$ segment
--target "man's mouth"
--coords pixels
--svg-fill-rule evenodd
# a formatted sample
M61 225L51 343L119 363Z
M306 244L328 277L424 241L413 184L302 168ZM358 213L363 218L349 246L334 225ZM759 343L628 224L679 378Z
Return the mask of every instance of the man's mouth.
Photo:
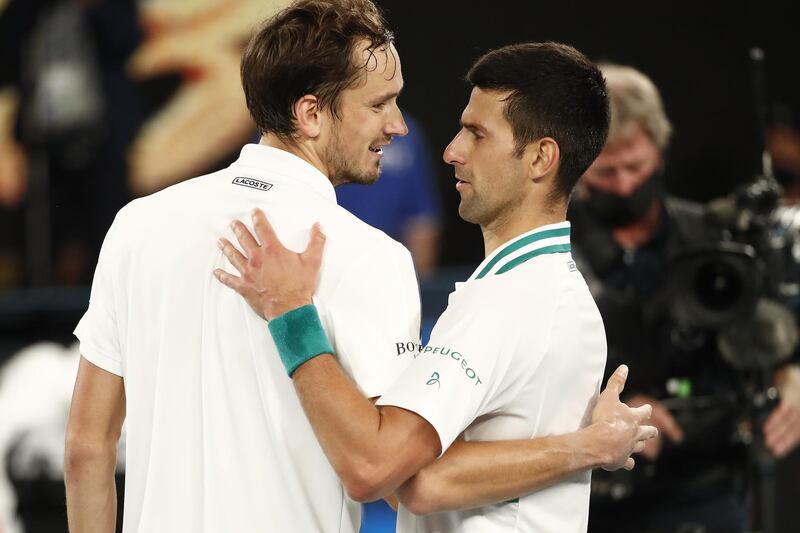
M379 155L383 155L384 151L383 152L383 147L391 143L391 138L389 138L371 146L369 148L370 151Z

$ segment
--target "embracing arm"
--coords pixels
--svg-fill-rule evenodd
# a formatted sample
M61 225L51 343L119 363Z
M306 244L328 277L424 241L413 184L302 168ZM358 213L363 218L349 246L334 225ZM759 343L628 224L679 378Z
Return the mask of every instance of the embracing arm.
M65 478L69 532L74 533L114 533L117 509L116 489L114 477L117 447L125 414L125 404L124 387L122 378L99 368L81 357L67 427L65 451Z
M429 423L414 413L395 407L377 407L362 395L332 356L324 355L314 358L299 367L292 376L299 397L308 418L322 447L350 496L357 501L372 501L389 495L423 466L432 462L440 454L440 445L437 433Z
M331 348L326 343L316 346L316 356L300 365L286 365L304 410L327 457L352 499L359 501L370 501L389 495L423 466L433 461L440 453L440 444L437 433L429 423L415 413L395 407L377 407L361 393L333 356L323 354ZM242 277L237 277L220 270L214 271L218 279L241 294L257 313L268 320L310 303L315 290L321 261L324 238L317 226L312 232L312 240L306 253L296 254L283 247L261 211L255 211L253 218L255 230L263 244L259 244L243 224L237 221L233 223L234 232L247 256L242 255L228 240L221 239L220 247ZM270 323L271 330L278 320Z
M547 487L575 474L599 467L611 470L621 468L632 469L635 463L630 454L641 451L646 440L654 437L657 432L654 427L639 425L650 417L649 405L632 410L620 402L619 397L627 376L627 367L621 366L612 375L593 412L591 425L574 433L523 440L476 442L456 441L441 458L424 468L398 490L398 498L405 507L415 514L424 514L459 509L473 508L509 500Z
M460 443L447 455L401 490L400 497L416 509L414 502L433 497L432 509L469 507L504 500L545 486L576 472L601 464L617 467L624 465L642 438L639 425L647 409L631 410L619 402L618 395L624 381L623 375L609 401L599 403L595 411L597 423L590 428L574 434L531 441L488 443ZM387 496L438 456L441 446L438 434L431 424L413 412L394 406L376 406L364 397L329 353L301 361L299 366L287 365L306 414L322 447L351 497L362 502ZM220 281L240 293L257 313L268 319L282 315L281 322L285 324L286 314L310 303L316 284L324 239L318 227L314 229L308 249L300 255L285 249L260 210L254 213L254 227L263 245L259 243L240 222L233 223L235 233L247 256L243 255L229 242L222 239L219 246L242 277L234 276L221 270L214 271ZM464 482L470 483L470 489L459 488L450 499L436 499L438 494ZM615 444L609 452L596 444ZM617 440L602 438L613 434ZM491 473L492 466L501 470ZM608 404L605 411L599 407Z

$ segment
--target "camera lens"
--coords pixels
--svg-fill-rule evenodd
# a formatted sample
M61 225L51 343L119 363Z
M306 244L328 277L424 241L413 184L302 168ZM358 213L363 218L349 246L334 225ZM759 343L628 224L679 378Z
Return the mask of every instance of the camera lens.
M712 261L701 265L695 273L694 283L695 295L702 306L715 311L722 311L730 309L737 305L742 295L743 288L741 276L736 268L728 262L720 261Z

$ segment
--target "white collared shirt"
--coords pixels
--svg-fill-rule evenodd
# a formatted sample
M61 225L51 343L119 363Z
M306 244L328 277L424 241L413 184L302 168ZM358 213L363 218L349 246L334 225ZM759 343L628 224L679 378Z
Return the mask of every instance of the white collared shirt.
M316 440L264 323L237 293L218 282L211 273L218 266L235 273L215 244L221 235L236 243L228 223L238 218L251 228L250 210L261 206L284 245L297 251L305 249L313 222L320 221L327 236L319 289L314 299L341 365L367 397L380 396L413 357L396 347L419 343L420 296L410 255L404 247L339 207L329 180L312 165L287 152L259 145L248 145L230 168L179 184L131 203L120 211L106 238L95 273L89 309L75 330L83 356L95 365L124 378L127 404L127 463L124 516L124 533L201 533L279 531L356 533L360 523L360 505L350 501Z
M529 438L568 433L587 425L602 379L607 354L603 322L585 282L571 258L568 222L539 227L502 245L482 262L471 277L450 295L449 304L432 331L431 338L412 365L377 403L398 406L423 416L437 430L444 452L459 435L466 440L486 441ZM397 533L441 533L526 532L577 533L587 531L590 478L588 471L518 500L466 511L439 513L418 517L400 507Z

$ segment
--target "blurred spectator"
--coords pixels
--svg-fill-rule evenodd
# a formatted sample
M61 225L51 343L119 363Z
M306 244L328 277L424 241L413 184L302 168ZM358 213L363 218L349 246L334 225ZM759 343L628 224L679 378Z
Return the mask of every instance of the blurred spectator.
M696 331L686 338L662 307L674 254L690 244L720 241L720 233L704 223L702 206L666 195L664 184L664 156L672 132L659 94L650 79L630 67L604 65L603 70L608 82L612 114L611 127L606 147L582 179L582 186L570 209L576 254L606 323L609 370L621 362L628 362L632 373L626 388L629 405L653 404L652 423L660 429L659 438L649 441L633 474L595 475L590 530L594 532L635 533L694 531L730 533L747 530L748 506L744 488L746 455L742 444L737 444L738 424L741 420L740 375L721 358L713 331ZM776 382L781 394L780 404L770 415L765 426L766 447L779 458L793 451L800 441L800 369L791 365L778 373Z
M343 207L367 223L383 231L406 246L410 250L418 275L423 278L429 276L437 265L441 227L437 180L427 139L419 124L409 114L403 113L409 132L407 136L394 138L389 146L385 146L381 175L377 182L370 185L346 184L336 188L337 201Z
M12 0L0 14L0 53L4 67L0 75L0 94L5 95L0 114L0 151L14 154L13 163L0 169L1 217L13 224L3 231L0 256L9 256L5 285L34 284L87 284L102 237L116 212L129 198L126 183L125 151L141 120L136 93L124 72L124 61L140 41L134 0L109 0L102 2L82 2L75 0ZM25 258L20 257L24 241Z
M223 164L246 141L252 129L239 82L239 55L254 25L288 2L283 0L265 3L258 0L188 0L180 2L137 2L133 0L12 0L0 4L0 229L0 286L88 284L103 237L119 208L134 196L145 195Z

